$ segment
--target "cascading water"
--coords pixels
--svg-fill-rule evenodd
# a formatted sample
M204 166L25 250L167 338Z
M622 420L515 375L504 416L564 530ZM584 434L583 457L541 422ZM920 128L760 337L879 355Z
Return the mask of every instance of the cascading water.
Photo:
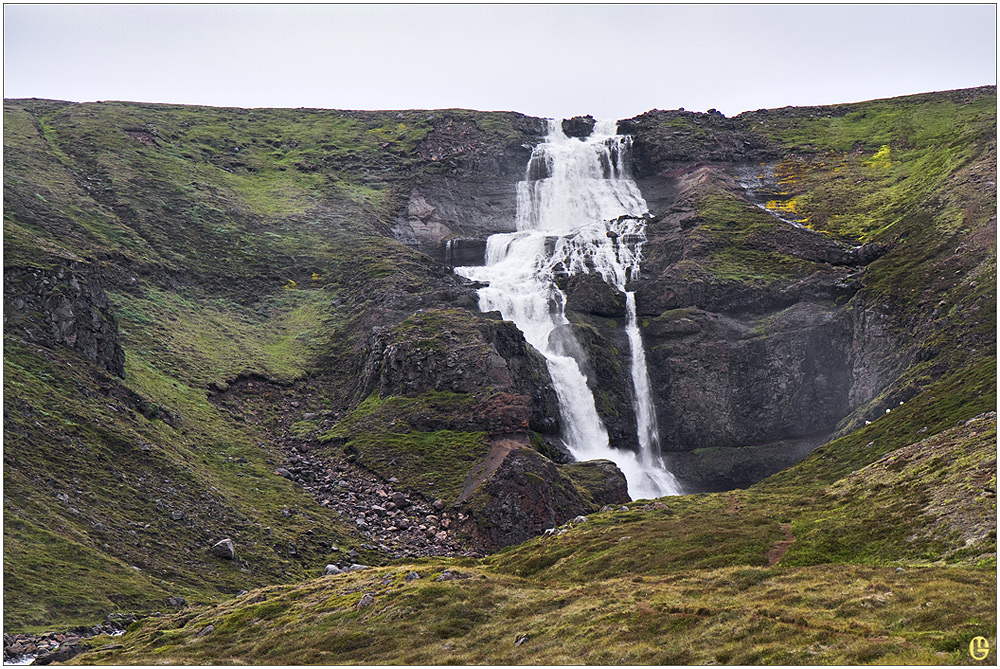
M634 293L626 291L626 281L637 276L648 210L644 199L624 167L631 138L617 135L614 121L598 122L591 136L584 140L566 137L557 121L550 120L546 141L535 148L517 192L517 232L492 235L487 241L485 267L456 267L458 274L489 285L479 289L480 308L484 311L497 310L521 330L527 342L543 354L560 404L566 445L577 460L602 458L614 461L626 476L630 495L635 498L680 494L679 486L660 460L656 419L649 388L649 378L637 321ZM612 448L585 377L572 351L579 349L564 313L565 295L555 283L556 276L595 272L626 295L627 332L632 352L632 373L640 454Z

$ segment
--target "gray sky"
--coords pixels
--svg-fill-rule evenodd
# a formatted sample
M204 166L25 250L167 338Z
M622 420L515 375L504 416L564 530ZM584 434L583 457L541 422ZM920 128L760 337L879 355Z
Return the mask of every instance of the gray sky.
M4 96L52 98L77 101L124 100L248 107L317 107L343 109L461 108L517 111L536 116L561 117L590 113L599 118L627 118L653 108L703 111L714 107L728 115L759 108L847 102L996 83L996 7L992 5L734 5L4 5Z

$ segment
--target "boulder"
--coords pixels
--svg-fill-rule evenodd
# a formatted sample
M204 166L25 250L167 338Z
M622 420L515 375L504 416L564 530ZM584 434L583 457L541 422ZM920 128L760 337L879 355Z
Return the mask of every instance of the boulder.
M234 542L230 538L225 538L211 547L210 551L214 556L229 560L235 560L236 555Z
M592 134L596 121L591 115L573 117L562 121L561 126L564 134L569 137L581 138L582 139L588 137Z
M34 659L33 664L46 665L56 662L65 662L79 654L83 651L82 645L77 642L71 643L62 643L54 649L46 653L41 653Z

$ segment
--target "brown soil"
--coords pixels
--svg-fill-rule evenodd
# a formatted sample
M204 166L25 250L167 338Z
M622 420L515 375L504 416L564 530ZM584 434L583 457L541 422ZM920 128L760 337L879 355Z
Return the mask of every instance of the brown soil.
M773 567L779 562L789 547L796 539L792 533L790 524L784 522L781 527L786 536L785 540L777 542L768 553L768 567Z

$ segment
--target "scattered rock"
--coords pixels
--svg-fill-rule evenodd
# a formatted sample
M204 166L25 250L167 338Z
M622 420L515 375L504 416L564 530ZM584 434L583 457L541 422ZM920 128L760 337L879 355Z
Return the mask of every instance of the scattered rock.
M169 597L167 600L168 605L172 606L177 608L185 606L186 602L185 598L181 596L175 597Z
M404 578L405 581L410 582L420 579L420 575L416 572L409 572Z
M65 662L81 653L83 649L77 640L73 642L61 642L55 649L45 653L39 653L32 664L47 665L53 662Z
M358 610L366 608L374 604L374 595L370 593L367 593L362 596L357 605Z
M210 624L197 633L197 637L203 637L209 634L214 631L214 625Z
M324 569L324 575L336 575L344 573L344 571L340 569L337 565L333 564L328 564Z
M529 636L526 634L517 635L514 645L517 646L523 645L525 643L529 640Z
M230 538L225 538L211 547L211 552L214 556L229 560L235 560L236 555L234 542Z

